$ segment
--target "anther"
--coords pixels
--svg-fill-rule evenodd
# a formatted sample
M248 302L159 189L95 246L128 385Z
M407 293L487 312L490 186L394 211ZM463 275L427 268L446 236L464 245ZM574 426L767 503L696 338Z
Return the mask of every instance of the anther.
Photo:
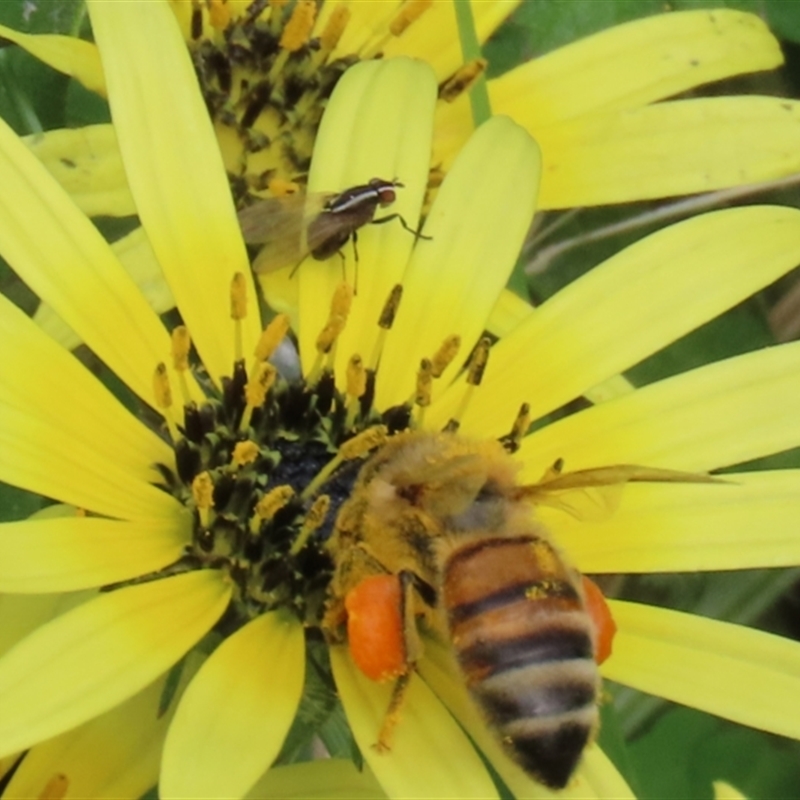
M439 99L450 104L464 93L470 90L475 83L484 73L488 64L487 60L480 58L476 58L464 64L449 78L439 86L438 93Z
M288 315L284 314L279 314L272 319L262 333L256 346L254 353L257 361L266 361L272 356L288 332L290 327L290 321Z
M389 24L389 30L392 36L398 37L402 35L408 27L416 21L432 4L432 0L408 0L400 9L395 17Z
M248 464L254 463L260 454L259 446L254 442L249 440L236 443L234 447L231 459L231 466L237 469Z
M384 345L387 333L392 328L402 298L403 288L401 284L396 284L392 289L382 309L378 320L379 332L368 365L368 370L375 372L377 368Z
M214 485L211 477L208 471L204 471L196 476L192 482L191 489L193 500L198 512L201 527L208 529L211 521L211 513L214 505L213 498Z
M530 408L529 403L523 403L521 406L511 430L508 434L500 438L500 442L507 451L513 453L519 449L521 442L527 431L531 423Z
M38 800L62 800L66 795L69 788L69 779L62 773L55 773L48 781L38 796Z
M349 284L342 282L337 287L333 296L328 320L316 340L317 357L311 371L308 376L307 381L310 386L316 385L322 375L324 363L327 355L328 364L331 365L335 354L334 346L337 339L345 327L352 304L353 296L353 289Z
M209 0L209 19L211 26L218 31L222 31L226 29L230 23L231 17L230 4L225 0Z
M165 364L162 362L156 366L153 379L153 389L155 404L158 409L162 412L171 438L174 443L178 442L181 437L172 413L172 395L167 368Z
M418 406L428 406L431 401L431 390L433 378L433 369L431 359L423 358L420 363L420 366L417 372L417 380L414 401Z
M230 294L231 308L231 317L234 321L235 325L235 361L240 361L243 357L242 325L241 321L246 317L247 311L247 285L244 273L238 272L234 274L231 284Z
M330 499L328 495L320 495L314 502L305 516L302 526L297 538L290 548L289 553L293 556L298 554L302 550L312 533L318 529L323 523L330 507Z
M279 42L280 52L270 68L267 79L270 84L275 85L279 82L290 55L299 50L307 43L311 34L316 16L316 3L312 0L298 0L290 16L283 29Z
M262 522L271 520L281 509L287 505L294 496L294 491L290 485L282 485L273 488L258 501L255 507L253 516L250 520L250 532L253 536L257 535Z
M343 462L359 458L385 443L388 433L387 427L383 425L375 425L363 431L342 444L336 456L327 463L308 484L301 494L301 498L305 500L312 496L332 475Z
M188 406L191 402L191 398L189 388L187 381L187 375L189 368L189 362L188 358L191 346L191 339L187 327L183 325L179 325L172 331L171 338L171 343L173 366L179 377L181 393L182 394L184 406Z
M367 373L360 355L354 354L350 359L347 367L346 376L347 413L345 427L348 430L352 428L360 408L360 398L365 394L367 385Z
M432 377L436 379L440 378L443 373L457 355L461 344L461 339L459 335L452 335L446 338L431 360L432 367L431 372Z
M350 19L351 15L350 9L342 3L336 6L322 32L320 38L320 51L324 60L335 49Z
M282 49L294 53L307 43L313 28L316 16L316 3L311 0L298 0L287 23L284 28L279 44Z
M246 430L250 423L253 411L264 404L267 395L277 379L277 369L271 364L267 362L261 362L256 368L246 384L244 391L246 405L239 424L239 431Z
M448 421L444 429L447 432L456 432L459 428L463 417L476 387L480 385L487 365L491 341L484 337L478 343L474 349L468 365L466 378L467 386L461 401L454 416Z

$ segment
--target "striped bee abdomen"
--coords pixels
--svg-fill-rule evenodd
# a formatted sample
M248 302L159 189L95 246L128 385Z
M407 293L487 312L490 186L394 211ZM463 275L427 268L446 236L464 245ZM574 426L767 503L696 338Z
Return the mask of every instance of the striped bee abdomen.
M442 602L446 611L452 642L469 690L512 757L537 780L553 788L564 788L597 724L598 671L594 660L591 623L585 611L577 575L565 565L553 547L544 539L534 534L521 537L477 537L450 552L444 562L442 576Z

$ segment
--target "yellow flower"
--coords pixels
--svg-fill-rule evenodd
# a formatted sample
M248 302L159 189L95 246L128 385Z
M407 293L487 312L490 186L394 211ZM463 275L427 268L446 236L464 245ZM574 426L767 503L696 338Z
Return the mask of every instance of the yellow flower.
M322 374L314 385L275 377L266 405L238 432L248 373L263 379L269 368L249 363L261 337L248 265L213 130L205 114L182 39L164 3L113 4L99 0L90 6L122 159L142 223L198 353L189 371L183 329L171 337L93 226L7 127L0 128L0 253L125 383L129 405L158 406L165 419L155 434L5 298L0 308L4 356L0 363L0 479L73 507L0 528L0 632L0 757L34 746L8 788L9 796L137 796L160 775L162 796L240 796L281 778L269 772L300 704L307 653L316 654L301 625L317 629L330 568L309 523L307 547L294 549L317 498L347 486L345 469L301 503L269 493L277 484L301 491L344 440L348 406L346 368L354 352L377 371L372 409L359 418L363 428L414 394L420 361L454 333L471 349L503 289L533 210L533 196L506 200L520 182L535 187L541 167L537 146L507 118L495 118L472 137L448 173L418 241L399 225L366 226L359 235L359 296L339 295L332 316L347 320L332 349L319 353L316 338L329 319L342 265L307 262L299 272L299 352L304 374ZM765 206L717 212L668 228L619 254L533 312L493 348L480 387L466 388L454 361L439 378L421 425L434 431L456 416L463 435L482 439L506 435L523 401L538 420L777 279L800 260L800 215L792 209ZM625 463L703 472L793 447L800 347L785 345L695 370L565 418L527 436L520 447L521 481L534 482L560 457L570 470ZM640 484L627 487L612 518L590 525L544 507L539 515L582 572L710 570L797 564L798 472L739 473L731 484ZM612 679L775 733L799 737L800 647L775 636L691 615L618 601L611 604L619 630L615 653L602 670ZM331 649L336 684L363 755L388 796L491 796L497 791L456 717L518 797L545 794L507 758L479 720L454 672L448 647L431 640L409 687L389 754L372 750L392 689L369 681L352 666L345 647ZM421 63L400 59L371 63L347 72L325 116L309 178L310 189L359 183L368 174L400 175L405 185L394 207L415 227L425 191L436 82ZM598 747L590 746L566 796L624 797L630 792ZM390 330L375 323L389 290L400 281L405 293ZM61 614L49 593L81 592ZM166 387L186 397L187 412L178 416ZM386 125L388 108L408 126ZM332 368L340 394L329 384L325 368ZM113 771L98 775L98 754ZM342 781L353 772L334 762Z
M544 161L539 208L554 209L672 196L771 179L799 171L796 141L798 104L784 98L741 96L668 100L675 96L719 79L775 68L783 62L779 45L757 16L725 9L665 13L617 26L534 59L488 82L493 113L509 114L538 140ZM357 60L408 54L431 63L443 92L461 77L462 58L452 2L325 2L317 16L308 0L297 4L176 0L171 3L203 77L228 169L253 183L290 180L306 170L324 101L345 67ZM87 213L128 214L135 212L118 167L116 144L110 126L92 126L79 135L65 131L34 144L55 174L78 195ZM0 33L99 94L107 91L99 56L92 43L61 36L31 36L3 27ZM437 104L432 165L446 171L472 130L467 96L461 91ZM517 5L515 1L481 0L472 4L477 34L484 42Z

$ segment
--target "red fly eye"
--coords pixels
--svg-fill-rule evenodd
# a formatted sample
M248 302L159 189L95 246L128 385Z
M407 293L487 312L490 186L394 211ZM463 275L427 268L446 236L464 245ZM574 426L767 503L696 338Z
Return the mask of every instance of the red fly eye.
M594 625L596 634L595 649L595 660L599 666L611 655L613 642L617 629L606 600L598 586L588 578L582 575L582 582L586 607Z
M382 207L385 207L392 204L396 199L396 193L393 187L384 187L379 190L379 202Z
M381 681L396 677L404 673L407 668L402 613L402 591L398 575L379 575L365 578L345 596L345 606L348 616L347 623L348 641L353 659L360 670L372 680Z

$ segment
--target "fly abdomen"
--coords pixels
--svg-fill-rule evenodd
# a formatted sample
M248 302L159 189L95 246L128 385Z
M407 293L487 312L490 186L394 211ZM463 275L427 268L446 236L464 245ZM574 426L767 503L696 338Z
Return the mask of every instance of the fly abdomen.
M522 537L477 539L451 552L444 563L442 599L455 652L470 691L509 753L527 772L550 787L563 789L575 768L597 722L598 671L593 658L592 629L575 576L547 541L535 535Z

